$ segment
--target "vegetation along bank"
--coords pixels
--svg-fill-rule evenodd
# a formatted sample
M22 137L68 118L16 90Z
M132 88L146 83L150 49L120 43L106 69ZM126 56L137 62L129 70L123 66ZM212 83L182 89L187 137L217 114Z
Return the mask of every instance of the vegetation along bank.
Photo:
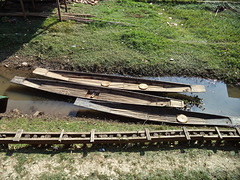
M93 6L79 3L73 3L68 5L69 13L82 14L89 14L95 17L88 17L94 21L90 23L81 23L73 21L67 21L59 22L56 17L40 18L29 17L27 22L21 18L15 18L13 23L9 17L2 17L0 25L0 37L1 41L0 46L0 59L2 66L10 68L18 67L23 62L27 62L29 66L36 66L49 67L55 69L61 69L96 72L115 73L139 76L193 76L218 79L230 83L238 83L240 79L240 16L239 12L240 4L235 2L231 4L234 10L225 2L213 3L181 3L174 0L174 3L154 1L150 2L142 2L131 0L112 0L108 1L100 1L97 5ZM216 13L216 8L223 5L224 11ZM58 12L54 8L52 12Z

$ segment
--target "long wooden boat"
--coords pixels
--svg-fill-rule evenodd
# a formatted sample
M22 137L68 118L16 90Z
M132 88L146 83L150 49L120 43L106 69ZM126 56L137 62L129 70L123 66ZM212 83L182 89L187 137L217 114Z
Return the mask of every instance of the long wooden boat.
M8 97L4 96L0 96L0 113L2 113L6 112L8 100Z
M87 99L92 99L98 101L118 102L119 103L131 104L146 105L151 106L184 107L184 103L182 100L178 100L162 97L151 95L147 95L140 93L109 88L94 86L89 86L76 83L61 81L50 80L40 79L28 78L15 76L11 81L11 82L40 90L58 94Z
M103 102L96 102L89 100L77 98L74 105L83 107L98 111L131 118L142 120L146 122L148 121L162 123L178 124L183 125L193 125L222 126L226 126L231 127L240 126L240 117L230 117L210 114L186 111L168 107L151 107L149 106L141 107L137 105L132 105L115 103Z
M204 86L202 85L193 85L177 83L161 81L152 80L140 78L127 77L121 76L103 74L89 73L77 72L63 71L49 70L42 68L37 68L32 72L35 74L41 75L46 77L72 82L79 83L87 85L92 85L102 87L100 86L119 89L126 90L142 91L159 92L204 92L206 91Z

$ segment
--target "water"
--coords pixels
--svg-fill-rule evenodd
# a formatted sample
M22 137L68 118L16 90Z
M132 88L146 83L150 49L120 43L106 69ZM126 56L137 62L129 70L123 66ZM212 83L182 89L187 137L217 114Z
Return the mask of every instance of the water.
M181 93L183 94L193 96L197 96L202 99L202 108L198 108L197 106L192 107L192 111L208 113L215 114L233 116L240 116L240 86L230 86L225 84L225 83L215 80L206 79L198 78L194 78L172 77L162 77L160 78L155 78L153 79L180 83L195 84L204 85L206 89L206 93Z
M40 111L50 115L67 115L74 116L78 113L79 107L73 105L73 103L69 103L69 101L73 101L75 100L67 97L51 95L47 93L46 93L32 89L17 85L10 83L10 81L15 75L22 76L31 76L33 75L28 73L28 74L21 72L11 72L5 71L3 72L0 68L0 95L5 95L9 97L7 111L11 111L14 109L18 109L21 113L28 114L33 114L37 111Z
M0 67L0 95L5 95L9 97L9 101L7 111L10 111L16 108L23 113L29 114L33 114L37 111L41 111L46 114L55 115L66 115L75 116L80 108L73 105L74 99L69 97L57 96L21 86L10 83L10 81L15 75L22 76L27 76L29 77L34 76L30 73L22 72L12 72L4 70L4 72ZM214 114L224 115L231 116L240 116L240 86L228 86L222 82L212 80L197 78L170 77L151 78L148 79L162 80L166 81L184 83L205 85L206 89L206 93L180 93L182 94L194 97L197 96L202 99L201 108L194 106L191 109L191 111L202 112Z

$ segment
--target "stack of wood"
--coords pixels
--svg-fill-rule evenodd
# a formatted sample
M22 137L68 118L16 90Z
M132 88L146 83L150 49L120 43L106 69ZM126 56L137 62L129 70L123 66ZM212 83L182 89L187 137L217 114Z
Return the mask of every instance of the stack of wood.
M99 1L97 0L75 0L76 3L89 4L93 5L93 6L97 4L98 4Z

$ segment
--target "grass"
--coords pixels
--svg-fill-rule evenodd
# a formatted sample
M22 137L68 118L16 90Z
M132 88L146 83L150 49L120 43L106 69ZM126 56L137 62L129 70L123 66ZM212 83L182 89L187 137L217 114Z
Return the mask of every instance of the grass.
M37 146L23 145L9 145L9 149L0 148L0 161L3 165L0 177L4 178L17 179L28 178L43 179L139 179L211 179L215 178L220 179L238 179L240 176L239 157L239 151L238 147L230 146L218 146L205 144L201 145L190 145L148 144L141 146L137 144L117 145L89 145L85 146L77 144L65 149L64 145ZM3 116L0 122L0 131L16 131L21 128L25 131L38 131L47 132L52 131L59 132L63 129L67 132L89 131L92 129L99 131L127 131L142 130L147 127L151 130L172 129L178 129L182 127L177 127L163 125L124 123L112 120L84 118L56 117L43 116L38 118L33 118L30 116L22 116L21 114L17 116ZM104 148L106 152L100 152L100 148ZM6 171L5 167L9 167Z
M17 118L11 119L13 118L2 118L0 122L0 131L9 131L14 132L20 129L24 129L24 131L35 132L33 131L50 132L60 132L63 128L65 132L90 132L92 128L99 132L110 131L137 131L141 129L149 128L151 130L174 129L179 129L182 127L172 126L160 125L137 123L132 122L127 123L127 122L124 123L113 120L108 120L93 118L95 119L87 118L68 118L64 117L60 118L51 117L41 118L32 118L30 115L29 117Z
M82 4L69 4L69 12L74 13L91 14L96 16L94 23L86 24L80 24L72 21L58 22L56 18L50 18L39 20L34 19L29 22L24 22L18 19L16 24L2 23L0 27L3 33L8 32L7 35L0 34L4 38L0 48L4 50L17 44L19 45L19 49L14 53L22 57L35 57L37 61L56 62L56 61L65 63L68 69L84 71L115 73L132 75L137 76L161 76L165 75L188 76L199 76L207 78L216 78L231 83L235 83L239 81L240 74L239 49L240 29L239 14L228 9L215 15L214 11L218 5L224 5L224 3L177 3L177 1L170 3L157 2L155 3L137 2L132 0L111 0L109 1L102 1L96 6L90 6ZM114 24L109 22L121 22L123 25ZM239 4L235 4L234 7L239 9Z
M8 23L9 19L5 17L0 20L0 60L4 63L9 56L18 56L24 61L30 57L36 61L31 63L55 63L55 68L59 68L59 64L63 63L67 69L96 72L115 73L139 76L160 76L164 75L191 76L201 76L207 78L216 78L232 83L239 82L240 65L240 48L239 44L240 34L240 20L238 14L228 9L215 15L214 9L224 3L208 3L204 4L192 3L177 3L180 1L172 1L168 3L157 1L109 0L111 1L102 1L96 6L90 6L82 4L69 4L69 12L95 15L95 23L81 24L71 21L60 22L55 18L37 19L31 18L27 21L17 18L16 23ZM79 144L67 149L60 145L55 148L55 146L34 147L26 145L10 145L9 149L0 148L0 179L236 179L240 179L239 148L230 146L224 147L218 147L206 145L198 146L176 146L160 144L162 145L130 146L104 146L105 152L98 151L103 145L84 147ZM20 129L27 131L52 131L59 132L63 129L67 131L89 131L94 128L98 131L128 131L143 130L147 127L151 130L172 129L181 129L177 126L160 125L125 122L99 118L83 118L49 117L45 116L37 118L22 115L22 117L2 117L0 123L0 131L16 131ZM235 3L234 7L239 9L239 5ZM112 23L121 21L122 25Z

